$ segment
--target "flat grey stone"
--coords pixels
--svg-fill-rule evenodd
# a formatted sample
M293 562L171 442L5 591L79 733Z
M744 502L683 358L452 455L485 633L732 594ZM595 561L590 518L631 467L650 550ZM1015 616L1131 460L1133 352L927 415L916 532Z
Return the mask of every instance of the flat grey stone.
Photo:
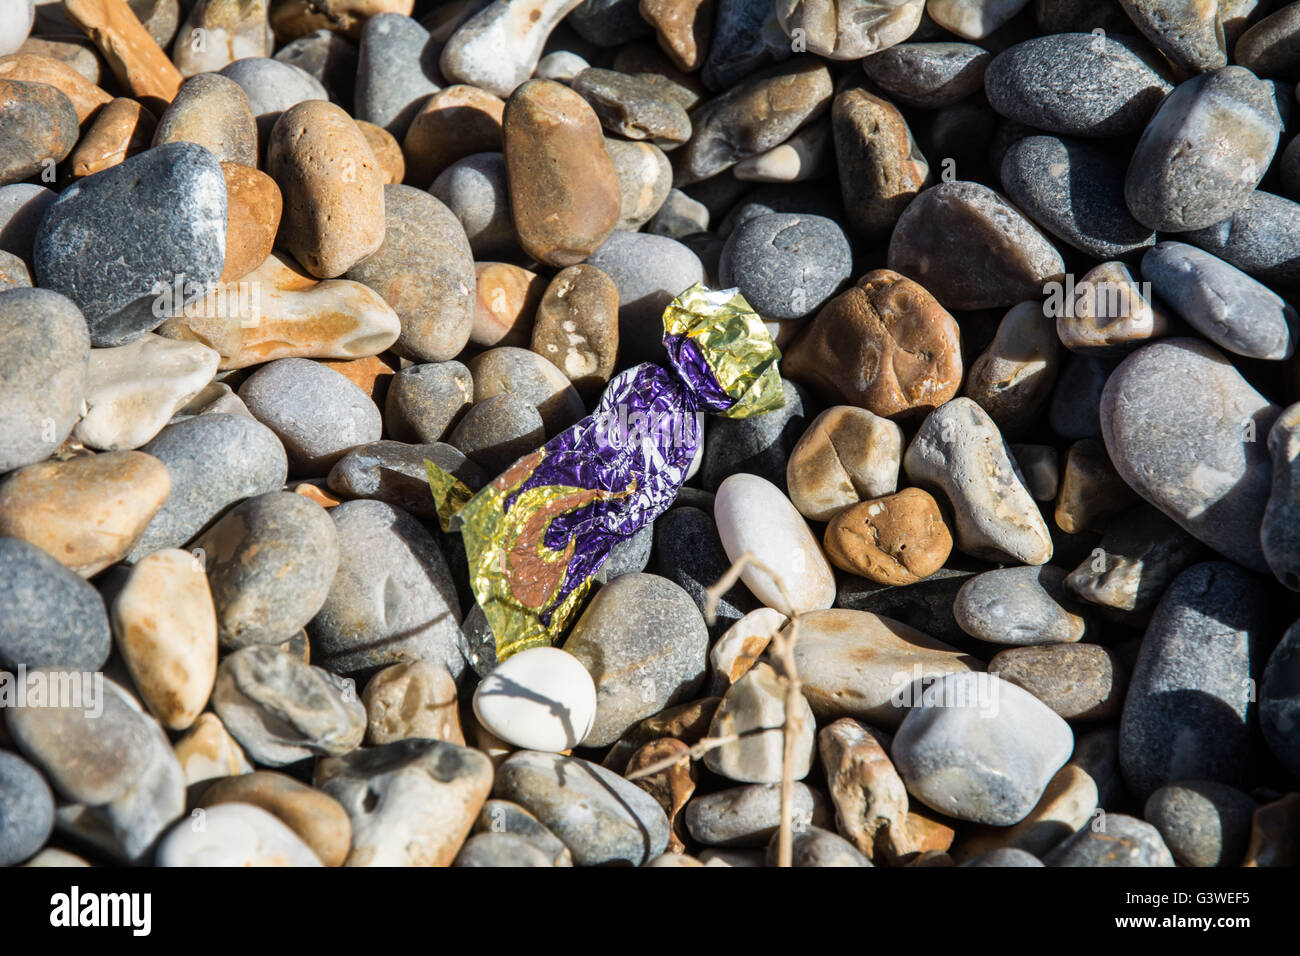
M437 520L437 504L430 491L425 462L430 461L454 475L476 492L487 479L482 470L451 445L442 443L408 444L392 441L380 441L354 447L331 468L328 479L329 489L346 498L369 498L393 504L420 518Z
M833 220L818 216L794 214L770 214L749 219L731 233L721 254L719 280L724 287L737 287L753 309L766 319L798 319L814 313L851 277L852 253L844 232Z
M908 42L895 45L865 58L861 63L867 76L885 90L891 99L909 106L925 109L935 109L956 103L984 88L984 75L992 56L986 49L971 43L941 41L937 42Z
M432 40L429 32L413 18L396 13L381 12L368 17L361 30L354 96L355 101L354 116L385 129L400 141L425 98L441 89L441 76L437 62L442 46Z
M764 847L779 827L781 814L780 784L751 784L729 788L693 798L685 807L685 822L692 839L709 846L736 847ZM833 825L833 811L824 793L797 781L793 791L792 825L797 829L813 826L827 827Z
M1201 229L1182 234L1180 238L1203 249L1262 282L1278 288L1294 289L1300 285L1300 205L1288 199L1256 189L1243 205L1227 219ZM1282 161L1284 182L1286 177L1285 156Z
M11 670L51 666L72 671L97 672L108 658L111 642L108 619L103 600L95 588L37 546L17 537L0 536L0 668Z
M1085 622L1064 591L1065 572L1059 568L1045 565L1040 567L1014 567L992 570L974 576L964 584L954 600L954 616L961 627L970 635L992 643L1022 646L1076 642L1084 636Z

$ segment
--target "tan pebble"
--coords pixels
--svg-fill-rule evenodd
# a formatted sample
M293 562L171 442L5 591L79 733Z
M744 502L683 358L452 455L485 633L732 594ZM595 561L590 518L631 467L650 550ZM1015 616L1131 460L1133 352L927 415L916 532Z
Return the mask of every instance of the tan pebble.
M499 262L480 262L475 264L477 282L474 320L470 338L474 344L487 348L498 346L527 346L532 333L535 312L546 288L546 281L539 275L516 265Z
M908 811L903 821L902 833L896 835L892 827L885 855L886 862L905 865L912 860L929 853L945 853L952 846L956 830L926 809L915 806Z
M409 183L425 189L447 167L456 161L474 153L502 150L502 127L505 101L485 90L464 84L455 84L435 93L426 100L413 118L403 140L402 146Z
M181 766L187 786L207 780L251 773L253 769L242 748L228 732L218 716L210 711L201 714L189 729L173 746L173 750Z
M352 833L351 820L342 805L331 796L282 773L259 770L248 774L232 776L214 783L205 790L199 802L200 807L207 808L226 803L244 803L256 806L272 814L297 834L317 855L325 866L341 866L350 849Z
M1088 271L1074 288L1074 297L1070 302L1047 300L1056 310L1056 332L1062 344L1070 350L1102 355L1121 355L1149 340L1167 334L1170 319L1163 310L1156 308L1146 299L1126 266L1120 262L1105 262Z
M15 52L53 58L73 68L92 84L101 85L109 74L107 67L96 46L84 36L71 34L55 36L30 36Z
M367 745L375 746L411 738L430 738L462 745L466 742L459 722L455 681L443 665L432 661L414 661L390 666L377 673L366 685L362 698L367 714Z
M206 148L223 163L228 161L255 168L258 163L257 125L248 96L240 86L226 76L216 73L202 73L186 81L173 101L159 118L154 145L180 141L193 142Z
M461 715L463 725L466 729L467 745L487 755L495 767L499 767L517 748L493 734L478 722L471 707L467 705Z
M372 123L361 120L354 120L366 139L384 176L384 184L401 184L405 178L405 161L400 145L394 136L385 129Z
M824 543L827 556L836 567L879 583L898 586L913 583L938 571L950 555L954 541L934 498L920 488L906 488L896 494L859 503L837 514L826 527Z
M169 495L171 483L167 468L157 459L141 451L120 451L28 465L9 474L0 486L0 535L18 537L31 542L83 577L90 577L126 556Z
M521 249L540 261L557 267L575 264L590 256L604 241L618 222L623 198L615 168L605 148L600 123L591 107L576 92L551 80L531 80L518 87L507 104L502 130L511 204Z
M190 551L166 549L147 556L131 569L121 590L111 603L110 617L117 647L146 706L167 729L180 730L191 726L206 705L214 684L217 660L217 630L215 609L202 563Z
M579 264L562 269L551 281L537 306L532 333L531 349L559 368L584 398L592 398L598 395L613 374L617 360L619 299L617 288L608 274L592 265Z
M708 48L713 18L713 0L640 0L639 11L643 19L656 30L660 45L678 69L693 72L701 67Z
M801 514L813 521L828 521L846 508L862 500L890 495L896 490L902 451L902 432L895 423L862 408L841 405L830 408L818 415L797 442L787 461L786 474L789 497Z
M67 64L51 57L20 53L0 58L0 79L20 81L46 83L60 90L71 100L83 130L88 129L87 120L93 117L101 107L112 101L113 97Z
M840 718L818 732L818 747L831 798L836 810L836 829L870 859L877 859L879 844L885 857L894 856L890 842L906 832L905 821L908 808L908 796L904 785L880 741L865 726L850 718Z
M1046 317L1041 302L1031 301L1015 305L1004 315L989 346L970 366L964 393L985 410L1004 435L1015 435L1032 425L1044 412L1060 367L1060 343L1051 320Z
M414 7L414 0L271 0L269 17L276 36L284 43L319 30L330 30L355 41L359 39L361 30L367 18L380 13L395 13L410 17Z
M282 212L282 198L278 187L271 177L253 168L230 162L221 162L227 190L227 233L225 266L219 281L231 282L246 276L264 262L270 254L275 240Z
M63 9L68 18L98 46L118 82L136 98L160 100L167 104L174 98L183 80L179 71L145 28L125 0L64 0Z
M150 147L156 126L156 118L138 102L128 98L117 98L100 110L90 128L81 138L69 158L72 179L80 178L105 170Z
M1103 533L1116 515L1138 502L1137 495L1123 480L1113 466L1103 443L1097 439L1085 439L1075 443L1067 453L1054 515L1057 525L1069 535L1089 531Z
M287 109L275 123L267 149L266 169L280 187L285 202L279 241L313 275L324 279L339 277L357 262L378 250L385 236L383 176L365 137L342 107L323 101L306 101Z

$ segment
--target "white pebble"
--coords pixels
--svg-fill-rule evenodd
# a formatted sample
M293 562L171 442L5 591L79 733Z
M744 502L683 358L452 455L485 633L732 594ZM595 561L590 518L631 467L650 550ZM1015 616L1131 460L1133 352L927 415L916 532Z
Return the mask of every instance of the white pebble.
M507 658L480 683L473 698L473 709L480 723L492 733L515 746L535 751L558 752L572 748L588 734L594 721L596 709L596 690L590 674L574 656L558 648L540 647L526 650Z

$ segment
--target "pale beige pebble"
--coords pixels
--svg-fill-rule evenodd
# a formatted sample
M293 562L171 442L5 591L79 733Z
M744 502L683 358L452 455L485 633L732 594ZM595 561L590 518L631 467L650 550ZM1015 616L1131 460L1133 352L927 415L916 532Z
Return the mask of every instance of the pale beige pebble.
M1048 303L1056 313L1056 330L1061 343L1068 349L1102 355L1123 354L1149 340L1166 334L1169 329L1169 318L1163 310L1155 307L1142 295L1142 289L1122 262L1106 262L1095 266L1074 286L1072 299L1065 301L1064 288L1055 301L1049 296Z
M324 280L338 277L381 246L385 237L384 176L367 140L348 113L335 104L314 100L297 104L282 113L272 129L267 148L266 169L280 187L284 200L284 211L278 241L295 256L309 273Z
M49 867L62 868L70 868L88 867L92 865L82 857L67 851L47 846L21 866L28 868L45 868Z
M71 178L79 179L115 166L151 146L157 122L155 117L137 101L129 98L116 98L99 111L90 127L67 158Z
M238 395L224 382L212 381L179 409L172 420L178 420L184 417L192 417L199 414L234 414L253 417Z
M775 11L776 21L787 36L799 38L809 51L834 60L858 60L906 40L916 31L921 22L926 0L778 0Z
M439 63L443 75L450 80L476 85L506 98L534 73L548 37L561 20L579 4L582 0L495 0L469 18L451 36L442 50Z
M986 37L1012 18L1026 6L1028 0L927 0L925 11L937 25L966 40L973 41Z
M0 535L19 537L41 548L65 566L83 577L90 577L126 556L169 496L172 481L165 465L153 456L134 450L91 455L84 454L64 460L53 459L14 470L0 484Z
M752 850L717 848L712 848L703 849L698 859L707 867L722 868L748 868L753 867L760 868L765 866L765 852L761 850Z
M458 715L458 704L455 680L443 664L432 661L413 661L393 665L380 671L368 682L362 695L367 715L366 745L374 746L412 738L437 739L461 745L465 743Z
M182 75L142 24L125 0L63 0L63 9L68 18L95 42L121 86L137 98L159 100L167 104L174 98L183 80Z
M1044 415L1060 366L1060 341L1040 301L1028 301L1016 305L1005 313L990 344L969 367L964 394L980 405L1004 435L1022 432Z
M822 120L798 131L785 142L765 152L743 160L732 169L738 180L767 183L800 182L813 178L825 170L831 151L831 128L829 120Z
M249 57L271 57L274 47L274 40L268 21L267 0L196 0L187 17L177 32L172 48L172 58L181 75L187 78L203 72L216 72L236 60Z
M201 342L180 342L148 332L141 338L127 345L91 350L85 392L86 412L73 431L73 437L88 447L108 451L139 448L157 435L175 414L212 382L220 357L216 351Z
M366 139L384 176L385 184L401 184L405 177L405 159L400 145L394 136L382 127L362 120L354 120Z
M773 638L790 620L787 616L771 608L759 608L745 615L728 629L714 644L709 653L710 681L709 695L714 696L722 694L757 663Z
M400 319L379 293L356 281L340 279L319 281L303 272L286 256L275 252L256 269L236 282L220 284L202 300L187 305L182 313L164 322L157 333L172 339L202 342L219 352L221 370L238 369L288 357L351 359L380 354L396 341L400 332Z
M251 773L231 776L217 781L204 790L198 806L204 809L229 803L246 803L260 808L280 820L311 848L325 866L341 866L350 851L352 832L351 821L346 811L334 798L285 774L272 771L259 770Z
M89 128L87 121L94 117L101 108L112 101L113 97L100 87L86 79L81 73L61 61L48 56L20 53L0 58L0 79L15 81L38 82L53 86L65 94L71 101L83 131Z
M350 40L357 41L366 20L379 13L395 13L410 17L414 7L414 0L271 0L269 15L271 25L277 37L284 43L319 30L336 31Z
M836 830L870 859L876 860L878 844L884 857L896 856L905 843L908 794L902 781L880 740L861 724L850 718L840 718L818 732L819 753L836 813Z
M816 521L827 521L843 510L861 501L891 494L896 490L902 453L902 431L896 423L863 408L841 404L828 409L817 416L804 432L790 454L785 471L790 500L804 517Z
M657 213L667 198L672 188L672 165L666 154L654 144L645 142L633 142L605 137L606 150L614 166L620 188L620 212L616 229L636 232Z
M200 714L189 730L173 745L173 750L182 768L187 786L208 780L252 773L253 767L238 742L230 735L217 715L211 711Z
M763 566L764 571L750 563L741 573L741 581L764 604L786 614L829 608L834 601L836 590L834 575L819 543L802 516L776 485L756 475L737 473L726 478L716 492L713 513L722 545L730 561L735 562L748 552Z
M1054 775L1037 804L1023 820L1010 827L978 826L965 833L953 850L953 859L960 863L986 852L1001 848L1013 848L1023 850L1037 857L1043 856L1076 831L1093 821L1099 798L1096 781L1081 767L1068 762Z
M906 715L909 698L920 694L919 680L933 680L947 674L985 669L980 661L901 622L866 611L831 609L802 615L794 653L803 693L820 721L848 716L891 731L898 727Z
M116 644L145 705L167 729L181 730L191 726L205 707L214 685L217 661L217 620L207 577L197 556L181 549L165 549L149 555L131 568L109 611Z
M710 770L731 780L748 783L779 783L782 779L786 715L786 684L773 667L760 662L728 689L711 722L708 736L712 738L737 738L707 751L702 760ZM815 726L813 714L805 698L799 695L791 718L797 724L792 751L792 776L796 781L805 778L811 769L815 740Z
M535 313L547 286L546 280L536 273L516 265L502 262L476 262L475 266L476 280L475 312L470 341L483 348L499 346L527 347L531 339Z

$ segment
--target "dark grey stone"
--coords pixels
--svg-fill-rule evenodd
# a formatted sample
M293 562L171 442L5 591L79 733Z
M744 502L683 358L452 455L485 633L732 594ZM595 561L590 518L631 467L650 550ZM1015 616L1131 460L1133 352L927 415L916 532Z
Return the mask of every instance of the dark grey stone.
M1096 830L1091 822L1050 852L1044 859L1045 865L1053 867L1174 867L1174 859L1155 827L1134 817L1116 813L1107 813L1096 821Z
M973 571L945 566L927 578L909 585L887 586L841 572L837 573L836 608L866 611L896 620L954 646L970 645L969 636L957 624L953 611L954 602L959 589L973 577Z
M1049 424L1054 432L1064 438L1072 440L1101 437L1100 413L1100 401L1107 379L1118 363L1112 360L1073 353L1068 353L1054 390L1049 411Z
M1165 786L1154 792L1146 802L1142 816L1158 830L1178 864L1191 867L1238 866L1244 856L1250 837L1252 814L1259 804L1248 795L1232 787L1210 781L1191 780Z
M819 216L775 213L748 219L731 233L722 252L719 267L719 279L724 287L737 287L753 309L766 319L798 319L814 313L839 290L852 274L852 252L844 232L834 220Z
M974 44L957 42L920 42L899 44L863 59L862 66L868 77L886 91L890 98L906 105L926 109L935 109L956 103L981 90L984 85L984 74L992 57L988 51Z
M791 44L776 22L773 6L768 0L718 0L712 34L707 55L699 77L709 90L720 91L728 89L756 71L792 55Z
M37 770L16 754L0 750L0 866L14 866L34 855L47 841L52 830L54 821L54 801L50 788Z
M1292 625L1271 654L1260 685L1259 698L1260 723L1265 741L1275 756L1292 775L1300 778L1300 627Z
M429 31L409 16L386 12L369 16L361 30L355 88L355 117L384 128L400 142L424 99L440 90L442 79L438 63L441 46L432 40Z
M744 419L713 417L708 420L704 452L699 477L707 490L715 490L726 477L739 472L757 474L786 492L786 463L793 448L818 410L802 387L787 379L782 379L785 404L780 408Z
M398 506L419 518L437 519L437 505L430 491L425 462L429 460L454 475L476 492L486 480L484 472L454 447L445 443L409 444L393 441L380 441L354 447L334 465L328 476L329 488L342 497L374 499Z
M618 46L643 36L650 36L654 30L639 14L639 0L584 0L565 18L564 23L573 28L582 39L597 46L610 47Z
M967 867L1043 867L1044 863L1032 854L1024 850L1011 847L1005 847L982 853L961 865Z
M105 604L96 589L38 547L20 538L0 536L0 667L13 670L20 666L31 668L50 666L73 671L96 671L106 662L112 645Z
M536 408L512 393L501 393L476 403L463 417L448 439L449 443L481 467L490 478L498 475L518 458L535 450L545 442L545 431L541 417Z
M1180 238L1218 257L1270 286L1293 289L1300 285L1300 205L1277 195L1257 190L1229 219L1201 229L1182 234Z
M731 568L731 562L722 546L712 515L694 507L677 506L671 509L656 521L654 571L685 589L695 603L701 614L705 611L706 592ZM716 638L747 613L762 606L742 584L738 583L719 599L715 612L716 620L709 628L710 638Z

